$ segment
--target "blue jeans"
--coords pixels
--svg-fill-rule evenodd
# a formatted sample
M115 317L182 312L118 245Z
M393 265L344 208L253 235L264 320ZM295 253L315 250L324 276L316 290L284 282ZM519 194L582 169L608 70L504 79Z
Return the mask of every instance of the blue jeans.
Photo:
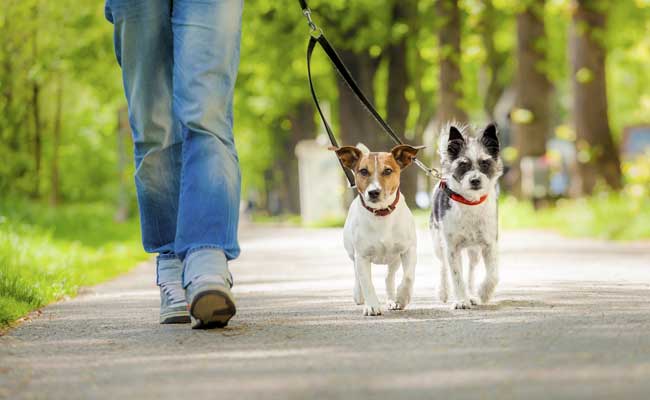
M105 10L107 19L114 24L114 41L117 59L121 67L133 137L136 170L135 181L140 212L143 246L148 253L159 253L159 259L177 258L183 260L191 253L203 249L220 249L229 260L237 257L240 251L237 238L241 177L233 136L233 95L239 60L242 0L107 0Z

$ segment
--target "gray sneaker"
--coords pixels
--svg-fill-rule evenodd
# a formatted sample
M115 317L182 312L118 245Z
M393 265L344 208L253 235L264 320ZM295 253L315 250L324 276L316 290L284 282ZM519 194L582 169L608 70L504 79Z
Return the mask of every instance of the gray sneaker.
M182 270L182 263L177 259L159 259L157 265L157 283L160 289L160 297L161 301L160 310L160 324L190 323L190 318L184 291L181 280Z
M218 249L209 248L198 250L189 254L185 260L185 268L183 276L183 284L191 318L192 328L196 329L203 328L218 328L225 327L236 312L234 300L230 289L232 285L232 276L228 269L228 262L223 252Z
M233 297L230 290L230 283L225 280L220 276L201 276L192 280L191 284L187 286L185 291L191 317L192 329L222 328L226 326L231 318L235 315L236 309Z

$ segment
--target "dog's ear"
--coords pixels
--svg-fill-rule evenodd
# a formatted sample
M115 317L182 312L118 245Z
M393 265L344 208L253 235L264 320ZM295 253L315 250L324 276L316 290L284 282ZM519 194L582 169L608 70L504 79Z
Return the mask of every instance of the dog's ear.
M490 156L495 159L498 157L500 149L500 145L498 137L498 129L496 123L491 123L486 126L480 139L481 144L484 146Z
M337 147L332 146L327 149L337 152L335 153L339 159L344 166L352 170L354 170L362 156L362 151L357 148L353 146L345 146L337 148Z
M408 167L416 156L418 151L424 148L426 146L413 146L402 144L394 147L391 151L391 153L401 169Z
M450 127L447 145L447 154L452 160L457 158L460 154L462 150L465 145L465 140L459 129L452 125Z

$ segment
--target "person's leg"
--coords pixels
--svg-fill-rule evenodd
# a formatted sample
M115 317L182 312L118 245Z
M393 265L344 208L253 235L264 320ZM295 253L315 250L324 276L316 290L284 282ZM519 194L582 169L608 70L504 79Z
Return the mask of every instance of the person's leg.
M240 252L237 237L241 177L233 136L233 94L239 59L242 0L208 0L204 1L174 0L172 10L172 21L174 60L173 76L174 86L174 111L181 123L183 135L183 152L181 186L175 245L175 251L185 263L183 281L190 307L190 312L198 321L197 326L224 326L235 311L229 287L232 282L227 266L227 261L236 258ZM202 297L212 290L216 291L212 300Z
M174 120L172 112L172 71L173 59L171 21L171 3L167 0L107 0L106 5L106 16L114 25L114 36L116 55L122 70L124 87L129 109L129 119L133 135L136 170L135 179L140 214L143 246L147 252L159 254L157 261L157 283L161 288L161 323L178 322L190 322L181 285L182 264L173 251L176 231L181 163L182 137L179 123Z

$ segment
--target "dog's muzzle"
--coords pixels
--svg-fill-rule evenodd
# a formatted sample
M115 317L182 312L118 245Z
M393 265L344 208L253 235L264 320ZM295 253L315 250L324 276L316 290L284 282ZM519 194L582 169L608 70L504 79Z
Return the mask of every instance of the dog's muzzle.
M381 191L379 190L372 190L367 192L369 200L373 202L375 202L378 200L381 193Z

